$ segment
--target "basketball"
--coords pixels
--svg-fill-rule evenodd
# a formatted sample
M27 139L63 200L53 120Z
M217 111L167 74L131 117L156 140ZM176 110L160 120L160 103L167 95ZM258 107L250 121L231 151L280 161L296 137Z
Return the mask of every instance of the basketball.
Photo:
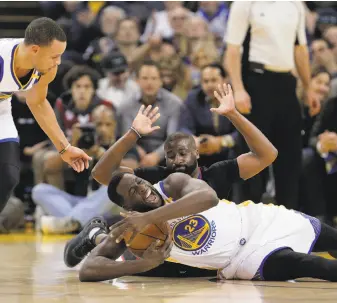
M151 224L149 225L139 233L136 236L128 248L132 253L138 257L142 257L144 252L151 244L159 239L160 243L159 247L163 245L170 233L169 231L170 229L168 223L164 222L163 223ZM131 238L131 232L127 232L124 238L126 242Z

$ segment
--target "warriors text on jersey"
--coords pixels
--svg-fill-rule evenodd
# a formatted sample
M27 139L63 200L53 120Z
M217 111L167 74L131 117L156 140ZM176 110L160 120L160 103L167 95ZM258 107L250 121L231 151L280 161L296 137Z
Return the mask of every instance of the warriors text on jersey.
M18 141L18 134L13 121L11 110L11 97L13 92L29 90L32 86L38 82L40 76L39 72L34 69L23 79L18 79L14 70L14 61L18 45L24 40L22 39L0 39L0 142L14 141Z
M172 236L174 244L168 261L176 262L190 266L213 269L219 269L222 278L231 279L252 279L258 272L263 261L270 253L283 247L289 247L298 252L308 253L311 249L320 232L320 224L318 220L286 208L282 206L256 204L251 201L247 201L239 205L225 200L220 200L218 205L201 213L168 221L172 231ZM162 180L154 186L161 195L166 203L175 203L172 199L165 194Z

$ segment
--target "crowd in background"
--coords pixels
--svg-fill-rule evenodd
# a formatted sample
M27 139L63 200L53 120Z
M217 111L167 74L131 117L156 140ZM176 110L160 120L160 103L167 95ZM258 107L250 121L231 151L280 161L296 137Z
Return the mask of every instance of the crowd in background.
M91 209L101 209L102 214L118 212L118 207L111 207L105 186L100 186L90 175L91 169L109 147L128 130L142 102L159 104L161 117L158 123L161 129L139 140L137 146L124 157L123 164L132 168L165 165L163 144L168 135L177 131L189 133L195 137L200 153L199 166L209 166L215 162L237 157L238 133L227 118L212 116L208 108L216 106L213 93L219 83L230 82L223 62L226 46L226 31L231 3L218 1L182 2L177 1L157 2L133 2L117 1L79 2L71 1L63 2L41 1L43 15L57 20L67 34L67 48L55 79L49 86L48 99L54 108L59 123L72 144L85 150L93 159L89 170L77 174L63 163L58 153L36 123L25 103L24 97L19 93L14 94L12 101L14 119L20 135L22 169L21 180L9 205L0 216L0 226L3 232L9 229L4 223L7 215L19 204L18 199L24 202L25 214L35 216L37 227L42 214L59 217L63 225L69 224L67 218L72 217L76 223L72 231L77 230L90 219ZM306 31L311 60L312 74L311 86L322 104L320 113L314 116L309 112L301 82L297 82L297 96L302 108L303 124L303 156L299 209L327 221L328 213L333 220L337 215L337 12L330 2L309 2L304 4L306 15ZM274 203L273 176L269 173L269 181L262 201ZM229 198L240 203L240 188L236 188Z

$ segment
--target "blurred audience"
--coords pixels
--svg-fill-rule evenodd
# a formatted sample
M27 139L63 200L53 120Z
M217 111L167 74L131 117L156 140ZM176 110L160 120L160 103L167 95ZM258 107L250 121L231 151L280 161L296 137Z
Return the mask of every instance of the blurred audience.
M55 113L58 120L59 124L69 139L72 145L76 145L75 138L73 134L80 126L91 122L91 113L95 107L103 103L95 94L98 84L99 74L94 70L86 66L75 66L65 75L63 83L65 91L57 100L55 106ZM42 176L40 182L45 181L50 184L63 190L65 185L64 174L65 166L59 154L55 149L45 151L43 155L39 154L39 159L36 161L35 174ZM87 175L87 170L77 175L73 189L78 195L86 195L86 190L83 189L82 182L77 182L81 175ZM68 172L72 175L75 174L72 170Z
M112 52L105 57L101 63L102 69L104 73L105 77L99 80L97 93L98 97L112 104L112 105L117 111L120 106L126 99L130 98L140 90L136 82L130 77L130 73L128 63L125 57L119 52Z
M38 223L44 234L63 233L68 233L78 231L82 227L94 216L96 216L116 213L119 209L108 198L106 186L102 186L85 197L76 195L72 195L50 184L41 183L35 186L33 190L33 201L41 208L43 215ZM93 125L88 125L79 132L78 139L83 141L82 146L93 159L90 167L90 171L104 153L115 141L115 131L116 123L114 111L111 108L101 104L92 111Z
M319 67L323 68L327 70L331 76L331 89L329 97L332 98L337 96L337 62L333 52L333 46L327 41L323 39L317 39L312 42L311 46L313 58L313 67L315 68Z
M225 1L157 1L153 2L121 1L49 1L40 1L43 15L54 18L67 34L67 49L63 55L55 80L49 85L48 100L54 108L60 124L72 144L83 148L94 157L93 166L104 150L126 132L142 104L158 106L161 116L157 123L161 128L149 136L140 139L137 144L123 159L123 165L133 168L165 165L163 143L169 134L180 130L194 135L199 149L201 165L209 166L215 162L238 156L237 132L226 118L213 115L208 109L215 106L213 92L219 83L228 82L227 73L219 64L227 52L225 35L230 11L233 3ZM66 233L79 231L92 216L99 215L109 216L119 210L106 197L106 188L100 186L90 177L90 170L77 174L63 164L58 154L27 109L23 95L19 93L13 96L12 107L14 119L20 135L22 168L20 182L10 205L0 216L0 233L22 226L22 214L30 215L35 211L37 226L47 233ZM302 2L305 9L306 32L311 58L311 76L310 87L324 109L320 115L312 115L307 104L308 91L303 90L303 84L297 78L297 95L302 107L302 121L303 157L300 184L300 200L299 209L331 223L337 215L337 209L334 205L336 177L335 166L337 159L335 113L337 89L337 7L333 2ZM244 85L248 82L246 75L248 59L249 31L240 51ZM271 173L266 195L274 195L273 177ZM235 195L241 196L242 189L237 187Z
M189 91L192 87L191 74L190 68L188 66L184 65L180 57L176 53L172 56L168 56L163 58L159 61L159 66L162 80L163 84L163 88L171 92L183 100L185 100L187 96Z
M144 167L157 165L164 160L164 142L167 136L176 131L178 127L179 112L182 102L179 98L167 90L162 88L163 84L160 73L159 67L154 62L144 62L137 73L137 81L141 90L138 95L124 101L118 111L118 138L127 132L139 109L142 104L154 107L159 106L161 115L158 124L161 128L149 136L141 138L137 143L137 157L134 153L125 155L132 161L132 168L140 166Z
M214 163L231 157L229 152L235 145L238 134L234 127L227 118L211 112L209 108L218 107L218 102L214 96L214 92L220 84L226 82L227 76L223 68L220 64L214 63L203 67L201 74L201 86L191 91L188 96L181 110L179 124L179 131L194 135L200 155L199 163L204 166L209 166Z
M169 12L175 9L175 8L182 7L183 3L180 1L164 1L165 10L161 11L154 11L151 16L148 20L145 27L144 32L141 38L143 42L147 41L152 35L156 35L160 36L164 39L169 39L173 36L174 32L169 20Z
M224 38L224 34L226 30L227 21L229 13L229 8L227 3L222 1L199 1L199 8L196 14L200 16L205 19L209 26L211 32L214 34L218 47L221 47Z

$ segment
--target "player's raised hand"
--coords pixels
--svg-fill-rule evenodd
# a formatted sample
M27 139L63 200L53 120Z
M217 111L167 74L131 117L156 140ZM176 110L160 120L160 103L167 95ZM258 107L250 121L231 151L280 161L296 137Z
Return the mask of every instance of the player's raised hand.
M88 169L89 167L89 161L93 159L87 155L84 151L76 147L72 146L70 146L61 156L62 160L69 164L74 170L78 172L82 172L85 168Z
M146 108L142 105L139 110L137 115L134 120L132 124L132 127L141 135L147 135L160 128L159 126L152 126L159 118L160 117L159 108L157 107L156 106L153 110L151 105L147 106Z
M218 85L218 90L214 91L214 95L216 99L217 99L219 103L219 107L217 108L212 108L210 109L211 111L224 116L228 115L236 111L235 102L232 89L230 85L225 83L222 85Z
M112 237L116 237L116 243L118 243L122 241L126 235L126 233L131 232L131 236L129 240L129 241L126 242L126 246L129 246L138 233L143 230L146 226L152 223L153 222L150 222L146 214L146 213L131 212L129 213L119 213L125 218L111 226L110 229L111 230L110 235Z

